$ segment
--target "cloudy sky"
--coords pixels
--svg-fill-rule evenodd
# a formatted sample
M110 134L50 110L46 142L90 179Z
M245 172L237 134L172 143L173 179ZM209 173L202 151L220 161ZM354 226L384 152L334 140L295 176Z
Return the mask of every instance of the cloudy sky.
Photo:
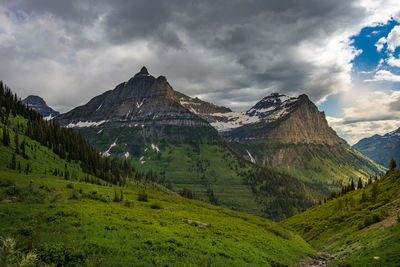
M107 90L113 89L115 85L130 78L145 64L154 76L165 75L175 90L237 110L246 110L267 94L279 92L291 95L307 94L325 112L332 127L351 144L366 136L388 132L400 126L400 4L398 0L308 0L304 1L290 0L225 0L200 1L176 0L155 1L141 0L86 0L0 0L0 78L22 97L32 94L40 95L54 108L63 112L85 103L94 96Z

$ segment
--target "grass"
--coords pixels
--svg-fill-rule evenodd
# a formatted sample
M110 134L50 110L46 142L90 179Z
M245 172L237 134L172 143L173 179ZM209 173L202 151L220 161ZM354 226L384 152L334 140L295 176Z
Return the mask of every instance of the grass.
M191 145L186 145L170 146L158 153L149 146L143 153L143 158L144 164L140 164L140 160L136 159L138 169L151 169L164 175L167 181L171 183L174 190L180 192L185 187L193 191L196 197L203 200L212 202L209 192L210 188L216 198L217 204L233 210L238 210L257 215L262 215L261 209L260 205L256 202L255 197L250 188L244 182L244 177L239 174L244 173L250 168L247 164L241 165L237 158L227 149L219 145L201 144L197 153Z
M310 209L283 221L284 225L297 232L316 249L323 251L341 260L337 262L333 261L332 264L337 265L349 264L351 266L395 266L400 264L400 225L397 218L400 214L400 170L393 170L376 182L377 193L374 198L374 185L370 185L362 189L350 192L342 196Z
M86 175L81 170L78 163L62 160L49 149L28 138L20 135L20 143L24 138L29 145L27 149L28 159L17 156L17 161L23 166L30 163L32 171L27 174L8 168L15 147L0 146L0 236L14 238L17 242L16 248L22 253L34 252L43 264L90 266L161 266L250 266L291 265L305 257L315 255L315 251L299 236L277 224L266 219L219 207L195 200L186 199L156 184L143 184L138 181L129 181L127 186L121 187L108 185L104 182L100 185L81 182ZM67 169L74 174L69 180L53 175L47 170L56 168L62 170ZM123 201L113 202L114 194L123 191ZM144 191L147 196L147 201L138 201L139 197ZM181 155L186 148L181 151L171 152ZM190 179L181 181L189 184ZM220 174L216 169L215 178ZM14 132L11 132L12 145ZM208 153L216 152L211 149Z

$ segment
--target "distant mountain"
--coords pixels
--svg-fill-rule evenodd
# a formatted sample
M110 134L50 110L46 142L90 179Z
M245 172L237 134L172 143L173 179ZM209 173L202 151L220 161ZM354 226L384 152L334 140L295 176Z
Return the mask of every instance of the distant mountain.
M306 187L297 179L289 175L270 170L264 178L270 180L272 185L268 193L262 192L256 194L257 189L263 182L259 180L248 180L248 173L254 166L244 158L210 125L209 121L216 122L218 118L215 114L233 113L229 108L218 106L183 94L174 90L164 76L152 77L144 66L139 72L126 82L121 83L113 89L93 98L86 104L57 117L61 125L77 129L106 155L122 155L136 162L138 169L153 170L161 174L170 183L174 190L180 192L186 188L192 191L198 198L233 209L270 217L275 219L288 214L293 206L303 209L310 206L323 196ZM290 199L279 191L284 182L294 192ZM269 201L261 203L261 199L267 197Z
M400 128L384 135L375 135L371 137L362 139L357 143L353 147L357 149L367 156L379 163L387 167L392 158L395 158L398 162L400 159Z
M52 118L56 117L60 114L59 112L54 110L46 104L46 102L41 97L33 95L30 95L21 102L26 105L27 105L40 114L46 119L48 120Z
M235 141L242 141L268 139L289 143L302 143L325 144L331 145L345 143L329 126L325 118L325 114L319 111L306 95L301 95L298 97L290 97L277 93L273 93L260 101L250 109L248 111L240 113L236 116L232 116L227 112L220 117L226 116L230 118L227 122L219 121L211 123L218 129L228 138Z
M384 168L349 146L329 126L324 115L309 99L306 95L291 97L276 93L265 97L246 112L235 112L228 108L215 105L183 94L174 90L164 76L152 77L144 66L139 72L126 82L121 83L113 89L93 98L86 104L61 115L57 118L62 125L78 129L84 135L106 155L122 155L135 161L140 169L151 169L163 174L177 192L186 188L193 190L198 197L231 208L276 218L289 212L290 203L299 203L300 209L307 207L315 201L361 176L365 181L370 176L383 172ZM287 195L277 189L283 183L297 195L292 197L293 202L287 201ZM273 167L274 171L252 170L258 166ZM268 179L271 188L266 191L263 185ZM300 197L305 201L297 201Z
M297 97L291 97L277 93L273 93L260 101L247 111L243 112L222 111L211 113L198 113L220 132L243 157L252 162L264 166L274 167L282 171L300 178L310 186L325 194L332 190L337 190L343 185L362 176L365 181L370 175L383 172L384 168L369 159L348 145L344 140L337 136L336 132L328 125L324 112L320 112L313 102L305 94Z

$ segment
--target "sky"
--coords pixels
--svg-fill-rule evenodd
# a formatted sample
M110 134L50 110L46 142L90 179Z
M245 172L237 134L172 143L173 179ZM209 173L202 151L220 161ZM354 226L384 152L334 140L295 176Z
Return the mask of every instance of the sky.
M274 91L293 96L307 94L327 116L328 123L351 145L362 138L391 131L400 126L400 2L396 0L309 0L305 1L289 0L205 0L201 1L179 0L95 0L0 0L0 78L22 98L32 94L42 96L50 106L62 113L87 102L93 97L129 79L145 65L153 76L164 75L176 91L236 110L247 110L263 97Z

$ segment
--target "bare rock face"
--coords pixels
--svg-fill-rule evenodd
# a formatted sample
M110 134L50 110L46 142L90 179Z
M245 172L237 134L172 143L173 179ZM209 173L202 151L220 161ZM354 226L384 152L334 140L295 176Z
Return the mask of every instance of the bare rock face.
M95 97L86 104L61 115L57 118L61 125L77 129L106 154L139 155L146 145L156 145L167 140L174 143L179 142L189 142L195 140L214 140L219 138L217 131L210 126L208 122L182 105L177 99L177 95L181 97L189 98L173 90L164 75L156 78L148 73L144 66L139 72L126 82L121 83L113 89Z
M319 111L317 107L310 101L306 95L300 96L298 101L293 109L281 123L264 135L259 136L258 138L277 140L286 143L300 143L323 144L333 145L342 144L343 140L337 136L336 132L329 126L324 113Z
M74 127L95 125L97 123L105 121L115 123L116 121L133 124L139 123L144 124L199 125L209 125L205 121L185 108L180 103L176 101L175 92L170 85L164 75L156 78L149 74L146 68L144 67L127 82L119 84L115 88L91 99L88 103L59 116L58 120L63 125Z
M301 95L296 98L289 98L285 96L277 94L273 94L258 103L246 113L252 116L257 116L258 120L253 123L246 124L240 127L224 132L224 134L228 139L239 142L245 141L264 140L272 140L284 143L299 143L320 144L335 145L345 143L342 139L338 137L335 131L329 126L324 113L319 111L313 102L312 103L306 95ZM281 101L282 97L286 97L286 101Z

